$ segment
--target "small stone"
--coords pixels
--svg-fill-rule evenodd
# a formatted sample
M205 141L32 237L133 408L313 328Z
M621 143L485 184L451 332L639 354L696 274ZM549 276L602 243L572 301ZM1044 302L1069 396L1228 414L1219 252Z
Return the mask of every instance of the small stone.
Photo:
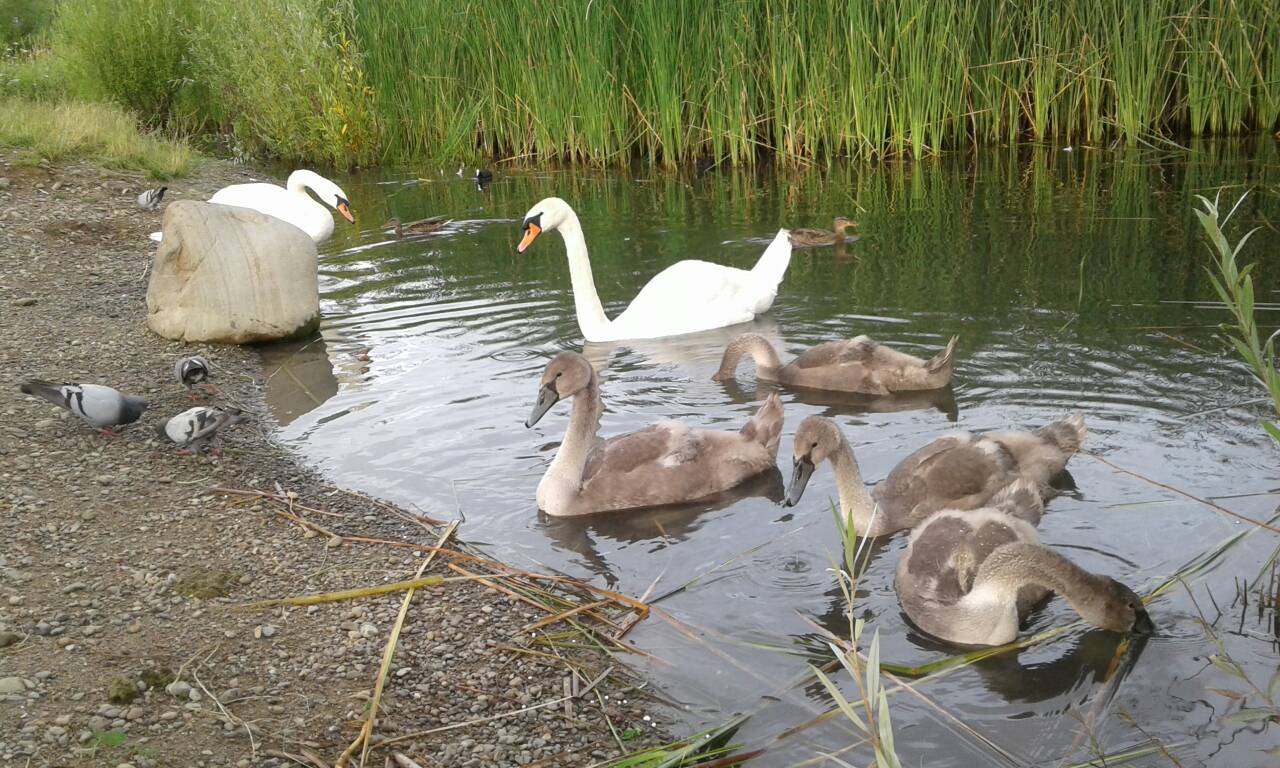
M166 686L165 690L169 695L180 698L186 697L192 689L190 685L182 681L175 681Z
M69 594L87 589L87 585L82 582L76 582L66 586L61 590L65 594Z
M360 625L359 634L365 638L372 638L376 636L378 632L376 625L368 622L365 622Z
M82 628L82 632L86 637L90 637L96 634L102 630L102 626L98 625L88 625Z
M0 695L17 694L25 693L26 688L21 678L15 676L11 677L0 678Z
M100 474L95 477L95 481L104 486L109 485L113 482L113 476L105 474Z
M343 541L342 536L335 535L327 540L326 547L331 549L336 548L342 545Z
M8 189L11 184L10 180L6 177L0 177L0 189Z
M0 648L4 648L16 644L21 640L21 636L14 632L9 631L0 632Z
M38 298L34 297L21 297L11 301L11 304L16 307L26 307L36 305L38 302Z

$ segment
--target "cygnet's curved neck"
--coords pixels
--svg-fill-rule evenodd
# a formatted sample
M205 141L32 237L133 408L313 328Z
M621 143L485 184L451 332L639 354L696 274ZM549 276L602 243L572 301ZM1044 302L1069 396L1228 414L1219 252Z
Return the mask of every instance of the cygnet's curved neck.
M726 347L719 370L716 375L716 379L724 379L732 377L741 359L744 355L750 355L757 367L757 375L763 378L774 379L781 366L781 361L774 347L762 335L750 333L737 337Z
M575 213L570 209L557 228L564 241L570 270L576 317L583 336L589 341L602 339L612 323L605 314L596 289L586 246L580 223Z
M603 408L597 376L593 371L586 386L574 395L570 421L563 440L546 473L550 477L568 483L575 489L580 487L586 460L595 443Z
M980 565L971 593L980 589L993 589L1009 600L1014 600L1021 587L1031 585L1040 586L1061 596L1080 613L1080 602L1096 595L1106 588L1103 578L1087 571L1051 549L1038 544L1019 542L999 547Z
M857 462L846 439L841 434L839 447L829 458L835 474L842 513L846 520L852 519L855 529L860 536L873 537L886 534L896 530L888 525L884 510L876 510L876 504L864 485Z

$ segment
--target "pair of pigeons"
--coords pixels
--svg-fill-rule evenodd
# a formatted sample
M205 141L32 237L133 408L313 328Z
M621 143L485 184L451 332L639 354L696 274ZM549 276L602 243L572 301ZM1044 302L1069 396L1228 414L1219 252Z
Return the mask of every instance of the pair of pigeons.
M105 434L115 434L118 428L137 421L148 406L147 400L138 396L126 395L111 387L97 384L56 384L38 379L27 379L19 387L23 393L38 397L65 409ZM196 453L206 447L220 429L241 420L240 409L201 406L191 408L163 422L157 429L158 436L167 438L182 448ZM190 396L194 397L194 387L204 385L207 391L217 391L209 380L210 364L202 355L180 359L174 366L174 377L186 387Z

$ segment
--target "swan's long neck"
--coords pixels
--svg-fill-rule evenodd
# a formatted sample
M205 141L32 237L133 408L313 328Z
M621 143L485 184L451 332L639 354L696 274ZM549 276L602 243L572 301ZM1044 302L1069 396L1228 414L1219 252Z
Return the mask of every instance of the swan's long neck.
M570 271L577 320L584 337L588 340L597 340L609 329L611 322L605 314L596 289L586 246L580 223L575 213L568 211L564 220L557 228L564 240Z
M776 378L777 371L781 366L781 361L774 347L763 337L757 334L743 334L731 342L725 350L716 379L724 379L732 377L742 357L746 354L751 356L757 367L759 376L767 378Z
M761 257L751 271L753 275L769 285L774 286L780 284L789 266L792 250L788 232L784 229L780 231Z
M564 438L546 474L576 490L580 488L587 457L594 446L603 409L597 376L593 373L586 387L574 395L570 422Z
M1002 600L1015 601L1020 587L1031 585L1040 586L1062 596L1080 613L1082 602L1100 593L1106 588L1105 579L1085 570L1061 555L1042 545L1025 542L1018 542L998 547L980 566L970 594L981 591L994 590Z
M891 532L893 528L887 528L884 510L876 510L876 504L864 484L857 462L847 441L841 436L840 446L830 457L836 480L842 513L846 520L852 519L856 531L862 536L872 537Z
M308 187L314 188L314 179L319 177L314 172L306 170L295 170L288 178L286 184L286 189L295 194L299 194L310 199L306 191Z

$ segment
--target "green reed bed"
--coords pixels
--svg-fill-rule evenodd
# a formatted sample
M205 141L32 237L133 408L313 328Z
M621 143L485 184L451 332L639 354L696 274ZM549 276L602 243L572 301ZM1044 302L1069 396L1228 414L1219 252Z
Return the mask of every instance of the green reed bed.
M943 5L918 0L892 0L882 3L775 3L630 0L568 0L540 5L536 13L512 14L504 4L478 0L460 10L442 2L354 2L355 33L387 133L387 155L410 158L447 152L606 163L632 157L671 166L702 156L749 164L770 153L799 164L840 156L921 156L974 142L1054 138L1064 142L1141 141L1192 133L1233 133L1276 129L1280 16L1264 0L1161 0L1138 4L1085 0L1022 3L976 0Z
M1280 10L1268 0L1158 0L1132 4L1103 0L966 0L945 4L906 0L870 3L728 0L555 0L516 10L499 0L341 0L229 0L212 4L185 0L65 0L51 28L52 51L70 73L76 94L107 98L133 110L144 124L223 134L242 153L347 165L396 160L489 157L607 164L637 159L669 166L707 157L750 165L770 155L800 165L839 157L922 156L975 143L1040 139L1065 143L1140 142L1185 135L1275 131L1280 121Z

